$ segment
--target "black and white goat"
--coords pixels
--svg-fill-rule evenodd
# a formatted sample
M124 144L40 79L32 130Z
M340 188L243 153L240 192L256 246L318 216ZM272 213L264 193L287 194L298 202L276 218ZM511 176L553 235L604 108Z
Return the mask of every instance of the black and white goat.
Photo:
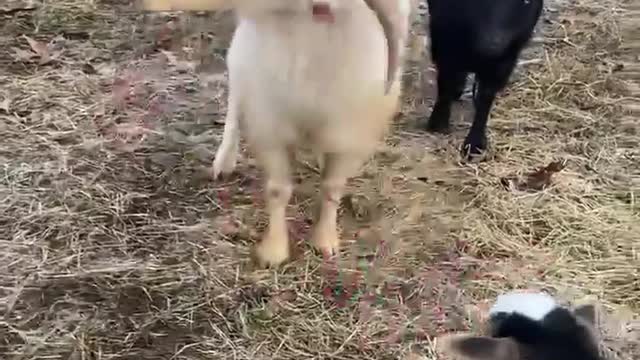
M490 312L491 335L487 337L464 334L446 335L438 340L441 350L445 353L453 357L474 360L603 360L599 352L595 307L589 304L570 309L559 306L554 299L545 294L513 292L499 297Z
M428 121L423 123L423 127L432 132L448 132L450 125L450 111L452 102L460 98L463 92L468 73L475 73L477 89L474 93L475 114L471 128L463 144L462 151L466 156L480 155L488 146L486 130L489 114L497 93L505 87L518 61L519 55L530 39L543 7L543 0L427 0L429 11L429 30L431 38L431 54L437 69L437 100Z

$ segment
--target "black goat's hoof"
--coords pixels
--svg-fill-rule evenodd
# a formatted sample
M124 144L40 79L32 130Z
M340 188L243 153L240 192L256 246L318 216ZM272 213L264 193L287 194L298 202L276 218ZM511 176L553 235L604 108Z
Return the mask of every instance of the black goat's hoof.
M446 134L450 133L451 127L450 129L450 125L448 121L444 121L441 119L430 117L429 119L424 126L424 129L429 132L433 133Z
M461 149L461 154L463 158L467 161L480 160L484 160L486 153L487 145L487 141L485 137L477 139L473 138L466 138Z

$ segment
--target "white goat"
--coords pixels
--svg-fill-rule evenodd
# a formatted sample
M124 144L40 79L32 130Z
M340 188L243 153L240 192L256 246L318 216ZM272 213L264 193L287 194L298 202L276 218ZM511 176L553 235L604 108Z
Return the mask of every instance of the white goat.
M293 149L303 144L309 145L320 161L322 169L321 208L312 236L314 246L323 253L334 254L339 248L340 240L337 229L337 212L347 179L355 175L374 150L398 108L401 90L400 77L405 44L407 40L412 0L208 0L231 3L239 19L227 56L229 75L228 111L222 140L213 164L214 176L231 173L236 165L241 128L252 151L266 175L265 191L269 222L267 232L254 251L261 265L278 265L289 258L290 253L285 211L292 194L290 156Z

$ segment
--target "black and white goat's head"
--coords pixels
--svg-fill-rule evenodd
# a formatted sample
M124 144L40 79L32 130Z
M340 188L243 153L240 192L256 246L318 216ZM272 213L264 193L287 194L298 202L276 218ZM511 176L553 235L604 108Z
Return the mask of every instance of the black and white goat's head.
M442 352L455 358L474 360L603 360L600 356L596 331L596 308L592 305L584 305L571 309L560 306L548 295L537 293L514 293L499 296L490 313L490 336L479 336L471 334L455 334L442 337L439 341Z

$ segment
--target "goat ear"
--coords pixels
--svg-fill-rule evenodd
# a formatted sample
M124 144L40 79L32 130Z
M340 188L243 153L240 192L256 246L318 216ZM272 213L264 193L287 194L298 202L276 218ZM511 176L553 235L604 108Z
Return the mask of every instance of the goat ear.
M387 57L387 71L385 85L384 89L385 95L389 93L391 87L395 81L395 74L400 64L400 48L399 42L403 34L397 14L397 3L394 8L393 1L385 0L363 0L366 4L375 14L382 27L387 43L388 48Z
M465 334L446 335L438 339L439 348L444 353L456 357L460 357L464 359L481 360L519 360L519 353L517 344L511 338L502 338L482 337Z
M578 306L574 310L574 314L580 319L584 321L594 328L596 327L597 317L597 312L596 307L592 304L586 304Z

